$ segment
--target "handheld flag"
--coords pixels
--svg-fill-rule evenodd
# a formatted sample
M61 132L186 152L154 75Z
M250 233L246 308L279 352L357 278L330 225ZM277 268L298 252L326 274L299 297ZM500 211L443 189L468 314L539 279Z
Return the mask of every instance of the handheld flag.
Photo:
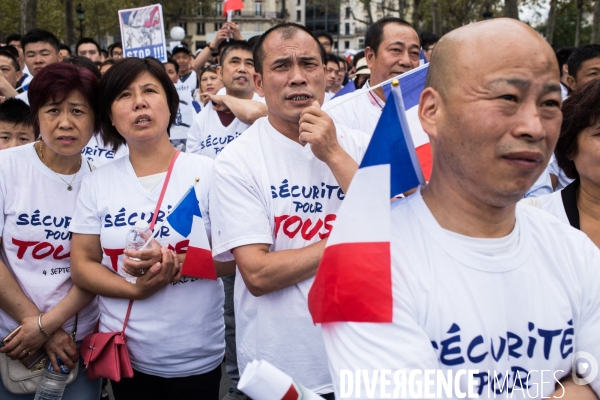
M393 309L390 244L391 240L390 211L390 197L425 183L404 112L402 96L396 85L387 101L364 157L338 213L336 224L329 238L314 282L309 294L308 303L314 323L337 322L391 322Z
M243 9L244 9L244 5L242 1L243 0L224 0L223 9L223 16L228 16L228 12L239 11Z
M418 116L418 108L421 94L425 87L426 78L428 70L428 63L418 68L399 76L399 81L404 110L406 115L406 119L412 139L416 149L417 157L426 180L429 181L432 168L432 160L431 149L428 135L424 131ZM392 85L391 83L383 87L386 100L390 96Z
M362 95L379 87L383 87L386 99L389 98L391 90L391 83L394 79L399 81L406 117L412 138L423 173L427 182L430 178L432 167L432 160L431 149L428 136L424 131L418 117L418 107L421 94L425 87L426 80L429 64L425 64L419 67L402 74L394 78L374 86L353 91L345 96L339 97L335 97L331 100L323 105L322 110L327 111L355 97Z
M259 361L254 360L247 364L242 375L239 380L238 389L255 399L268 400L320 400L323 398L296 382L291 377L268 362L264 360Z
M182 275L214 280L218 279L217 278L207 234L204 225L201 212L197 198L195 187L193 185L186 193L180 201L166 218L168 222L174 230L183 236L188 238L189 242L186 257L182 269Z

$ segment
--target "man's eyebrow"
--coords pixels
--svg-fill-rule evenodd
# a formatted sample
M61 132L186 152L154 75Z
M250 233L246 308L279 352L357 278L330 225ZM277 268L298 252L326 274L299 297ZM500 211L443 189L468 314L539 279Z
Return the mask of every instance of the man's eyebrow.
M494 80L489 83L489 86L494 86L500 84L506 84L517 87L518 88L522 90L526 90L530 88L531 84L530 82L524 79L516 78L499 78Z
M550 83L546 84L545 84L543 88L543 92L546 93L561 92L561 88L560 84Z

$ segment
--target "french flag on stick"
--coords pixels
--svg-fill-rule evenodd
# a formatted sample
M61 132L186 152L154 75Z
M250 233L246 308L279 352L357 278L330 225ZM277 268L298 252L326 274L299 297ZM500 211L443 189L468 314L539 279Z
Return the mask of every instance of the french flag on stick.
M225 0L223 4L223 16L227 16L228 17L228 21L231 21L230 16L233 11L239 11L243 9L244 9L244 5L242 1L243 0Z
M184 237L188 238L189 242L185 260L182 267L182 275L206 279L216 280L217 278L207 234L204 225L201 212L197 198L195 188L193 185L186 193L180 201L171 212L166 219L174 230Z
M293 381L291 377L268 362L264 360L259 361L255 360L248 363L239 381L238 388L240 390L250 397L256 400L321 400L323 398L301 385Z
M392 296L390 203L392 197L425 183L425 178L421 169L404 110L402 97L397 82L395 82L363 159L338 212L335 226L329 238L308 299L309 310L315 323L338 322L392 322L393 300ZM369 213L363 212L368 204Z
M354 90L355 86L350 87L345 91L350 82L330 101L324 104L322 108L325 111L335 107L354 97L365 93L378 87L383 86L386 99L388 99L391 92L391 83L394 79L399 81L404 108L413 143L415 146L418 158L426 181L430 179L432 164L432 158L431 149L428 136L424 131L418 117L418 109L420 96L425 87L426 79L429 65L428 63L368 89L364 88L359 90Z

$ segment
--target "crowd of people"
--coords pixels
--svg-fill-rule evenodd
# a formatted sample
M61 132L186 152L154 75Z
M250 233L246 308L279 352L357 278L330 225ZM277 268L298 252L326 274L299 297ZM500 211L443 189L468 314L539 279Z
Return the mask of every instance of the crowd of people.
M134 376L110 383L116 399L218 399L223 358L231 384L227 400L247 399L237 387L241 374L252 360L266 360L327 400L344 397L343 371L474 370L478 395L530 398L596 399L600 394L600 378L591 377L585 386L576 382L576 355L584 352L600 361L600 250L600 45L553 50L536 31L516 20L498 19L464 26L441 37L419 33L403 19L387 17L373 23L366 32L365 49L351 60L333 54L333 38L326 32L312 32L298 24L284 23L246 41L235 23L226 22L211 43L195 54L184 43L173 48L165 64L153 58L124 58L120 41L104 50L91 38L80 39L73 53L50 32L35 29L23 35L10 35L0 52L0 339L21 325L20 331L0 349L0 356L22 361L43 347L54 370L59 371L57 358L80 375L66 387L63 399L96 399L107 394L101 379L87 380L80 354L81 340L93 331L116 332L124 328ZM418 117L431 142L434 163L429 183L397 197L391 205L393 322L387 323L333 322L314 325L306 301L340 207L386 104L385 89L366 90L326 112L320 107L350 85L368 89L429 61L426 87L420 98ZM164 219L194 184L203 227L211 244L216 281L181 275L190 241ZM139 220L159 225L147 250L126 249L126 237ZM356 381L352 398L382 393L390 381ZM2 383L0 399L33 399L34 394L14 394ZM501 386L490 377L490 371L500 371ZM467 391L467 375L455 383Z

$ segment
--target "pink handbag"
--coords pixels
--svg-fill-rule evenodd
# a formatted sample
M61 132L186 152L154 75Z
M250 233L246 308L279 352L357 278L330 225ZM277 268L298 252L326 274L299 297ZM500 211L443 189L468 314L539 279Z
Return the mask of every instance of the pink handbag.
M96 332L86 336L83 340L80 353L83 359L84 369L88 378L90 381L98 378L106 378L118 382L123 378L132 378L134 374L131 364L126 342L125 331L132 306L134 300L130 300L122 332ZM95 330L97 331L98 325Z
M133 300L130 300L124 322L122 331L118 332L98 332L99 321L94 332L83 339L80 352L83 359L83 365L87 376L90 381L98 378L106 378L118 382L123 378L132 378L134 374L131 364L128 350L126 346L126 342L125 331L131 311ZM151 231L154 227L155 223L172 171L175 162L180 153L179 149L174 155L169 166L158 202L155 209L153 218L149 228Z

